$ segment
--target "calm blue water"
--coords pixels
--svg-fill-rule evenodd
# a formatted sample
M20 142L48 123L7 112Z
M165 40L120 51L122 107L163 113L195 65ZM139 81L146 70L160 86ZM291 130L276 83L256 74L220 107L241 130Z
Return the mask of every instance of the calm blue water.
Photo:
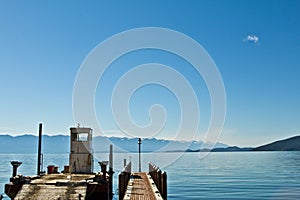
M300 199L300 152L243 152L221 153L210 153L205 159L199 159L198 153L186 153L173 163L169 165L169 161L177 157L180 153L143 154L143 171L147 170L147 163L149 160L154 161L168 173L168 199ZM0 154L1 163L0 168L0 193L2 193L4 184L8 181L12 171L9 161L16 160L23 162L18 172L25 175L32 175L36 173L36 155ZM132 156L133 166L133 170L137 170L137 154L127 154L117 153L114 155L115 177L114 185L117 189L117 174L122 170L123 159ZM61 170L64 165L68 165L68 154L48 154L43 156L45 161L44 167L50 164L59 165ZM95 164L99 160L107 160L108 154L95 154ZM94 169L99 170L98 165Z

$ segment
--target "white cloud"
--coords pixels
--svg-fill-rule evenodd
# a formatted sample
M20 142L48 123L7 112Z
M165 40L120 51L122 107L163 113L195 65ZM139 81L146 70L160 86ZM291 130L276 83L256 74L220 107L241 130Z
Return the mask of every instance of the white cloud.
M255 35L249 35L243 40L246 41L257 43L259 41L259 37Z

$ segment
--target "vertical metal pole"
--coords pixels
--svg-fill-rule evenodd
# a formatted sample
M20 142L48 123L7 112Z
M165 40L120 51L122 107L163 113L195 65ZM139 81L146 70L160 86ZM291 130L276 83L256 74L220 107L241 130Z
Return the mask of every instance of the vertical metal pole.
M109 199L112 199L113 195L113 172L114 174L113 169L113 145L110 145L109 161L109 173L108 171L109 177Z
M37 175L40 175L41 169L40 170L41 166L41 151L42 135L42 123L40 123L39 126L39 132L38 147L38 156L37 171Z
M141 172L141 138L138 139L139 151L139 172Z

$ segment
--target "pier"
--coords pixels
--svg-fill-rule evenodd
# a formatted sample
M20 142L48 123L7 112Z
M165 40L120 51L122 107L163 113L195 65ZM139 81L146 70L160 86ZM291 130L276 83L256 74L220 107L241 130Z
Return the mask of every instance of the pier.
M93 175L80 174L76 175L76 174L72 175L62 174L50 174L41 177L41 178L31 180L29 184L24 184L14 199L16 200L31 199L56 199L54 200L63 199L77 200L80 199L87 199L86 193L88 185L87 180L93 180Z
M118 180L119 178L119 200L167 200L167 176L166 172L162 172L158 167L151 163L149 163L149 173L143 172L131 172L131 163L128 163L123 170L119 175Z
M141 146L142 142L141 138L138 139L139 165L139 172L131 172L131 161L127 165L124 159L124 168L118 177L119 183L119 200L167 200L167 176L166 172L162 172L159 167L149 162L149 173L141 172Z
M18 167L22 165L22 162L16 161L10 161L13 168L12 176L9 183L5 184L5 192L12 200L21 200L25 199L32 200L40 199L55 200L62 200L66 199L73 200L94 200L98 199L107 200L111 200L114 194L113 189L113 147L110 145L109 161L98 162L100 166L100 171L96 173L93 172L92 129L82 127L70 128L70 144L69 165L65 166L62 172L58 172L58 166L50 165L47 168L47 173L41 170L42 162L41 140L42 136L42 126L40 123L39 129L37 174L33 176L24 176L17 173ZM124 167L118 176L118 188L119 200L167 200L167 176L166 172L162 172L156 165L149 163L149 172L141 172L141 141L140 137L138 141L139 149L139 172L132 172L131 166L131 162L127 163L124 158Z
M66 199L73 200L91 200L96 199L111 200L113 195L112 190L112 180L110 172L106 171L107 161L99 162L101 168L101 172L96 173L92 173L82 174L65 172L63 173L55 172L57 171L48 170L48 174L40 175L29 176L17 175L10 178L10 183L5 185L5 192L11 199L18 200L28 199L29 200L43 199L52 200L62 200ZM17 173L14 170L13 173ZM13 161L14 163L17 161Z
M18 161L12 161L13 172L9 183L5 185L5 192L11 199L18 200L28 199L29 200L43 199L52 200L62 200L66 199L75 200L91 200L96 199L111 200L113 195L112 187L113 183L112 174L113 176L113 149L111 144L110 146L109 161L103 161L99 163L101 171L93 174L92 135L92 129L78 126L70 128L70 144L69 165L64 167L64 171L58 173L58 167L50 164L47 168L47 174L43 171L41 171L42 155L41 149L42 129L42 124L39 124L38 160L37 169L37 175L29 176L17 175L17 169L23 163ZM106 170L108 166L110 170Z

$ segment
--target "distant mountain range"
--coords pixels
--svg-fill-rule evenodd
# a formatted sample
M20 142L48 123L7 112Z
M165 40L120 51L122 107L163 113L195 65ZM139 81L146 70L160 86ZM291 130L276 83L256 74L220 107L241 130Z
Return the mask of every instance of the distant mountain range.
M232 146L228 147L220 148L206 149L208 148L202 149L195 150L187 149L186 152L233 152L248 151L252 150L253 148L250 147L242 148L235 146L230 147Z
M222 143L217 143L211 150L212 143L205 143L201 141L194 141L190 142L186 141L181 141L167 140L152 138L148 139L148 138L142 140L142 152L149 152L161 151L168 152L197 152L201 151L224 152L249 151L300 151L300 136L290 138L274 142L261 146L253 148L250 147L246 148L242 148L235 146L229 146ZM37 145L38 137L31 135L12 136L8 135L0 135L0 153L29 153L35 154L37 151ZM128 138L97 136L93 137L93 138L93 148L94 152L107 152L110 144L114 144L114 151L119 152L138 152L137 138ZM43 135L42 141L42 149L43 153L69 153L70 143L70 137L65 135L59 135L53 136Z
M206 148L212 146L212 144L199 141L191 141L193 142L181 141L167 140L151 138L152 139L142 139L142 152L167 151L184 151L188 149L195 150L201 148ZM0 135L0 153L37 153L37 144L38 138L37 136L29 135L14 136L6 135ZM127 138L96 136L93 139L93 148L94 152L107 152L110 144L114 144L114 151L138 152L137 138ZM59 135L53 136L43 135L42 140L42 147L43 153L69 153L70 145L70 137L65 135ZM217 148L224 148L228 147L228 145L220 143L218 143L214 146Z
M241 148L236 146L222 147L216 147L211 150L209 149L203 149L193 150L189 149L185 151L190 152L208 151L215 152L229 152L248 151L300 151L300 136L296 136L290 138L273 142L268 144L253 148L251 147Z
M300 151L300 136L296 136L286 139L277 141L272 143L257 147L251 150L254 151Z
M6 135L0 135L0 153L24 153L28 154L33 153L33 154L37 153L37 146L38 138L37 136L29 135L14 136ZM62 153L69 152L70 147L70 143L69 136L59 135L53 136L43 135L42 141L43 145L42 144L43 152L46 153Z

